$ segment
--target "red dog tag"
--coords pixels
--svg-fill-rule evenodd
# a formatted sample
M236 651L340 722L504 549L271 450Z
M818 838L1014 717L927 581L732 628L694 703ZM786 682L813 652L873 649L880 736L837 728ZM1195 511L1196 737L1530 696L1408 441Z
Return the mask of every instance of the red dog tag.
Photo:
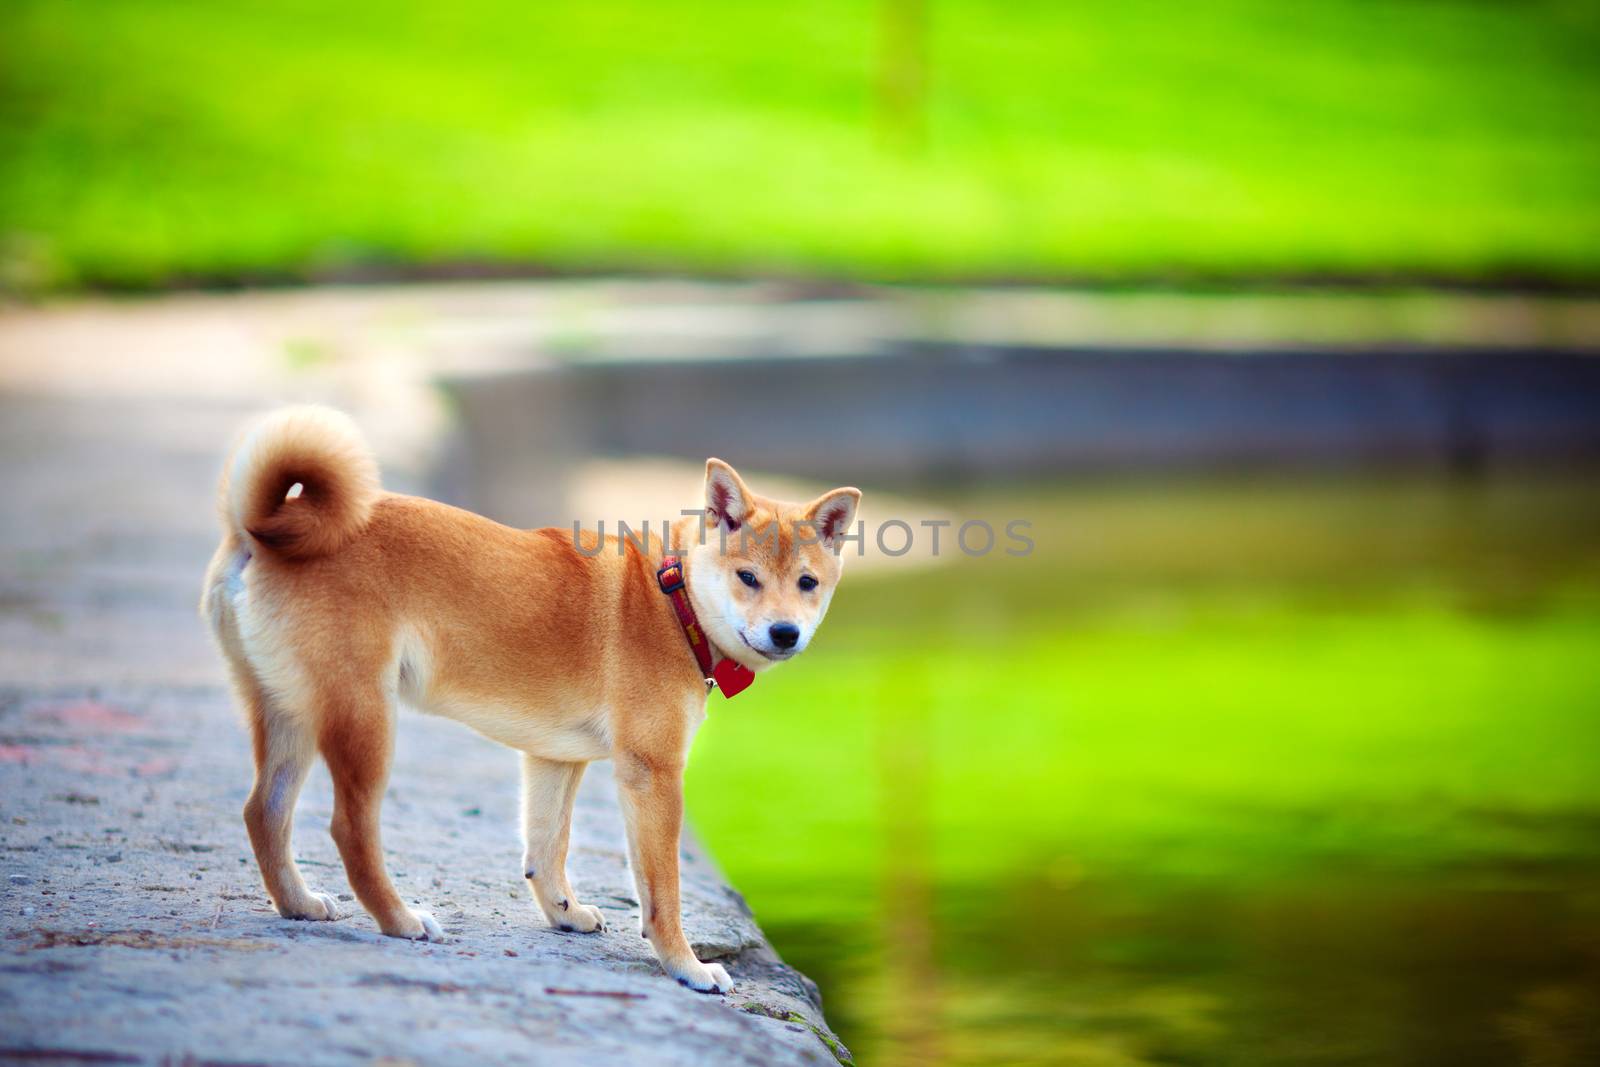
M724 658L713 667L712 678L725 698L732 698L745 689L755 680L755 673L732 659Z

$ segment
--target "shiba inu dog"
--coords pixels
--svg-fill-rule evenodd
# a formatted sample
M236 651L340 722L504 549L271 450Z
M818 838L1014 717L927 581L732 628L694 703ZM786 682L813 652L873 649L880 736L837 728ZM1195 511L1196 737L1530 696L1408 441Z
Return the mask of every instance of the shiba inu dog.
M250 730L257 775L243 815L266 889L282 917L307 921L338 918L333 897L309 889L290 851L291 818L298 793L317 752L330 768L336 794L331 830L356 897L390 937L439 941L445 935L433 916L405 905L384 869L378 814L389 771L397 702L453 718L522 753L525 878L550 925L586 934L603 929L602 912L581 902L564 872L574 797L588 761L613 759L641 913L641 928L668 974L699 992L727 992L732 986L724 967L697 960L681 928L678 871L683 766L715 676L734 686L805 649L826 612L841 573L841 546L861 497L855 488L839 488L803 505L781 503L753 494L732 467L714 458L707 463L703 514L684 516L662 538L611 538L561 529L517 530L430 500L383 492L375 461L351 420L331 409L304 407L272 413L247 430L225 466L219 492L223 536L205 578L201 609L221 648Z

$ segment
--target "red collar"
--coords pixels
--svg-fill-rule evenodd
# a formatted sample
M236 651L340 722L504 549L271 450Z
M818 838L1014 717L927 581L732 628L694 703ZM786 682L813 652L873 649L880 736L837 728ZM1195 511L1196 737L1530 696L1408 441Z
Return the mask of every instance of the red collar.
M670 555L665 557L657 575L661 591L669 597L702 673L709 685L714 685L721 690L725 698L732 698L751 684L755 677L753 671L729 658L723 658L713 665L711 646L699 624L686 590L681 558Z

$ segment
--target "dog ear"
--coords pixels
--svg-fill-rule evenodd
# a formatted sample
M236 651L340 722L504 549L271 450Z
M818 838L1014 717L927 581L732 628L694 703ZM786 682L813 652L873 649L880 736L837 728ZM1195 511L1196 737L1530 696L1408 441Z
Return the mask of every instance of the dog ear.
M738 530L747 519L753 507L751 493L734 468L720 459L712 458L707 460L705 488L705 506L708 518L716 522L721 522L730 532Z
M805 515L806 520L814 524L816 535L822 544L830 548L836 547L842 535L846 534L852 525L861 496L860 490L852 487L833 489L808 505Z

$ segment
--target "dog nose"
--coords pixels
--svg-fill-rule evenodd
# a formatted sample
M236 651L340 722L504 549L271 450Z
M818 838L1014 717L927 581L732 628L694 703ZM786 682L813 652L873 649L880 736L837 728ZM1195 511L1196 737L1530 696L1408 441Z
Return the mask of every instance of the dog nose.
M798 643L800 632L799 627L791 623L774 623L769 628L769 636L775 646L783 650L791 649Z

